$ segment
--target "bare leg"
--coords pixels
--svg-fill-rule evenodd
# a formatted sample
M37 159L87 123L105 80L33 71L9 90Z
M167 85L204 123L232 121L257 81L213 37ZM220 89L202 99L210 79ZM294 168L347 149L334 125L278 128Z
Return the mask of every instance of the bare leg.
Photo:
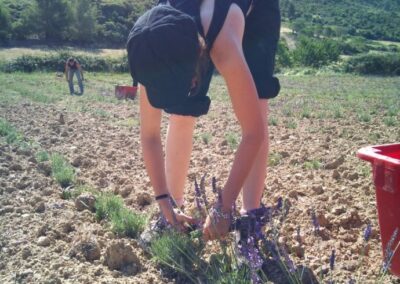
M167 184L171 195L177 204L178 208L182 206L184 202L184 188L187 176L193 144L192 145L193 132L196 119L190 116L171 115L169 119L169 124L167 134L165 150L166 154L165 165Z
M268 126L268 100L264 99L259 100L259 105L262 110L264 128L266 132L266 138L263 143L259 151L255 162L244 184L243 189L243 203L241 212L243 213L252 209L259 208L264 188L264 184L266 176L267 170L268 153L269 149Z

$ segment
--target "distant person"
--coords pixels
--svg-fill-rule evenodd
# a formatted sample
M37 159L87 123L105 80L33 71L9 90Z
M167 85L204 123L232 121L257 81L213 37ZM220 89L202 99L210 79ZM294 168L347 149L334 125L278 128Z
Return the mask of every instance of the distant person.
M75 94L74 89L73 78L74 74L75 74L77 78L80 91L79 95L82 95L84 90L83 83L84 78L83 76L83 72L81 66L78 61L74 58L73 59L72 57L67 60L65 68L65 73L66 79L68 82L70 92L70 96Z

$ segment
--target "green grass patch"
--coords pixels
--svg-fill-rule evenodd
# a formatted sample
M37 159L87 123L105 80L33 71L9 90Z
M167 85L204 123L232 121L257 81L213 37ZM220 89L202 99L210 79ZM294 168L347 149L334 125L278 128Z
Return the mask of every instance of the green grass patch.
M233 150L237 148L239 143L239 138L237 133L233 132L228 132L225 136L225 138L230 148Z
M296 124L295 120L291 120L293 119L289 120L285 122L285 127L289 129L296 129L297 127L297 122Z
M145 217L128 209L125 206L118 211L111 213L111 219L112 231L118 235L125 236L133 238L137 238L144 229L147 222Z
M200 136L201 141L205 144L207 145L211 142L212 138L212 135L209 133L201 133Z
M69 186L72 185L75 179L75 175L73 167L72 167L62 155L58 154L55 154L51 155L51 163L52 175L57 182L64 188Z
M5 137L6 141L8 144L21 143L23 142L23 138L22 134L18 133L16 129L13 127L11 123L10 123L6 120L2 118L0 118L0 136Z
M386 116L383 120L385 125L389 127L393 127L397 125L397 121L395 117L391 116L387 117Z
M268 123L270 125L274 126L278 126L278 122L277 118L272 116L272 117L269 118Z
M155 261L166 268L173 271L177 271L185 276L190 282L195 283L197 277L194 268L199 266L201 259L198 253L199 249L191 239L186 235L173 230L169 230L151 243L150 249Z
M319 160L315 159L313 160L304 162L304 168L308 170L317 170L321 168L322 166L321 162Z
M115 195L111 193L103 193L99 195L98 194L95 205L96 211L96 218L98 221L103 220L109 221L111 226L111 230L118 235L130 237L134 238L138 237L143 230L147 222L146 218L144 216L134 212L125 207L123 200L120 196Z
M358 120L361 122L367 122L365 123L371 122L371 115L369 113L365 112L360 112L358 115Z
M272 167L279 165L282 159L282 155L278 153L274 152L273 152L269 154L268 165Z
M44 150L37 152L35 156L35 157L38 162L42 162L49 161L50 157L49 153L46 151L42 151Z

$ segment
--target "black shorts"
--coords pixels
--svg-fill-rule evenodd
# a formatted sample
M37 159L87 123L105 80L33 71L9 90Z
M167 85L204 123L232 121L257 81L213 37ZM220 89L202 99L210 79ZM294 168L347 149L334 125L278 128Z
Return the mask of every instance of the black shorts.
M280 88L279 80L273 76L275 64L275 57L280 34L281 16L280 18L279 0L254 0L254 7L246 18L243 42L243 48L246 60L252 74L257 90L260 99L268 99L276 97L278 95ZM188 99L186 103L169 109L164 109L167 113L193 116L197 117L208 113L210 100L207 95L214 70L214 66L210 66L206 74L202 79L200 89L195 96Z

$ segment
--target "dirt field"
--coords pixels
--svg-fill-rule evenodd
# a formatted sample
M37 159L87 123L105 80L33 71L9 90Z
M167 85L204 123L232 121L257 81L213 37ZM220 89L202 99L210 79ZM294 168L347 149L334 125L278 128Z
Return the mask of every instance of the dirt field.
M129 82L127 75L87 74L87 90L84 96L68 96L67 85L61 78L51 73L30 75L20 74L1 74L0 117L10 123L24 138L24 146L9 143L0 136L0 283L174 283L173 279L163 277L149 255L142 250L134 239L116 237L104 223L96 221L94 214L86 210L78 211L73 199L67 200L60 198L61 188L52 178L46 165L37 161L37 152L60 153L74 166L78 183L90 186L97 190L114 192L122 196L131 209L150 215L157 210L152 198L152 190L143 165L139 138L138 101L118 101L113 98L113 86L118 82ZM290 204L290 211L280 233L280 242L289 248L294 262L311 268L324 284L331 278L336 283L347 283L351 278L360 283L400 283L395 277L380 274L382 257L375 199L375 191L370 172L370 165L356 158L356 151L364 146L400 142L400 78L378 78L332 75L320 76L282 76L282 94L270 102L270 159L263 200L266 205L274 205L281 196ZM216 77L211 90L213 102L209 115L199 119L196 127L193 152L187 184L187 203L193 203L193 179L207 173L207 187L210 188L211 177L216 176L219 187L226 181L240 134L222 79ZM110 259L109 248L114 244L131 248L137 269L130 273L109 269L105 263ZM82 239L93 239L100 254L90 262L72 252ZM332 249L336 250L336 264L333 273L326 274ZM311 218L314 209L321 227L319 234L315 234ZM363 239L363 233L368 224L372 225L372 236L367 244ZM300 247L295 239L298 226L303 240Z

